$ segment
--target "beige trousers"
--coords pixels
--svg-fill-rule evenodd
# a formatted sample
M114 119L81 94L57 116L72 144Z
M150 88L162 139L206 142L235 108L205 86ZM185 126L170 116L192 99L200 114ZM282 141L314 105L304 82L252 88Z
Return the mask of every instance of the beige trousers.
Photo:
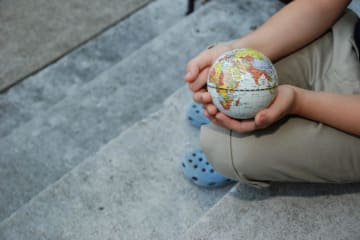
M241 134L209 124L201 128L201 145L209 161L218 172L230 178L252 184L256 186L266 186L270 181L311 182L321 182L342 183L360 181L360 137L349 134L320 123L293 116L284 119L265 130L258 131L248 134ZM358 52L353 40L353 33L358 17L348 9L344 14L329 31L320 38L304 48L283 59L275 64L278 74L280 83L285 83L316 91L327 91L341 93L360 94L360 64L358 58Z

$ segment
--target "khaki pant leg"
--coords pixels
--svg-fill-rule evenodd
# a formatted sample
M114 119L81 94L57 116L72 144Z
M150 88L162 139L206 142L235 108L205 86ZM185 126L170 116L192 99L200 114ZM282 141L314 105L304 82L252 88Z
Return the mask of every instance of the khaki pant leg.
M296 117L289 117L279 122L267 129L249 134L240 134L211 125L202 127L201 140L203 149L209 161L217 171L230 178L236 179L258 185L265 185L267 181L318 182L332 182L339 183L360 181L360 138L319 123ZM354 47L352 33L358 17L348 10L329 32L305 48L300 50L277 63L276 66L281 83L289 83L300 87L317 91L329 91L356 94L360 93L360 67L357 56L357 51Z

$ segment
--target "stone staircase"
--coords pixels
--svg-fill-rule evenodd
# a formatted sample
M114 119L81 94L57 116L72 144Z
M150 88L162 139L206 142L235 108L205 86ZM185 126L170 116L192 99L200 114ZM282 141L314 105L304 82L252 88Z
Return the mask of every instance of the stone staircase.
M185 18L186 1L157 0L103 34L39 73L24 81L0 96L1 113L0 118L0 240L71 239L290 239L307 239L306 233L314 234L308 239L355 239L359 232L356 227L360 216L356 211L358 204L358 185L337 186L299 185L277 185L265 190L258 190L242 185L218 189L198 188L186 180L181 173L180 162L182 155L190 149L199 147L198 136L200 131L188 125L184 115L185 111L192 99L182 80L186 62L197 53L211 43L233 39L245 34L262 23L282 5L278 1L244 0L235 1L225 0L211 1L189 16ZM319 233L328 231L325 238ZM341 229L349 233L344 235Z
M131 57L145 44L183 18L183 13L187 7L180 1L174 1L178 4L171 4L167 1L159 1L149 6L63 59L4 94L1 100L2 111L0 116L1 128L0 150L1 154L0 165L0 193L0 221L6 217L19 207L28 201L50 183L54 182L88 156L94 153L102 146L126 128L156 109L156 105L162 102L176 87L180 86L180 81L167 81L158 93L150 95L151 91L156 84L150 85L147 80L144 84L145 89L151 87L148 93L148 99L141 93L142 98L135 97L139 90L134 91L137 81L142 81L141 72L133 71L135 67L148 69L146 65L159 55L150 54L151 49L145 50L147 61L138 61L142 57L140 52L137 58ZM131 80L125 79L121 74L126 74L123 69L134 72L128 76ZM127 100L141 105L145 103L143 108L128 103ZM154 103L152 107L145 104L148 100ZM132 70L125 65L132 65ZM158 83L165 80L165 75ZM173 79L179 79L180 74ZM163 15L168 9L172 10Z
M69 177L79 169L80 175L77 198L88 211L95 207L96 212L123 212L135 206L128 216L134 214L134 221L123 219L113 223L119 228L127 229L129 235L138 234L140 238L154 234L165 239L169 236L153 228L156 221L151 219L152 214L158 221L172 213L174 229L166 228L170 232L175 232L175 222L180 234L224 194L226 189L211 191L197 188L185 181L178 169L181 157L185 150L182 146L183 142L189 147L196 145L188 143L194 129L187 131L188 140L176 138L174 144L169 144L169 137L177 132L184 134L184 109L175 114L170 112L172 105L163 105L164 100L184 85L183 80L184 69L187 61L211 42L231 39L247 33L251 27L261 24L279 7L277 3L214 1L185 18L185 2L158 0L148 6L63 59L11 89L1 96L1 106L5 106L1 114L0 165L0 239L43 238L56 238L65 239L69 236L82 236L86 239L93 235L92 230L102 234L101 229L89 228L90 233L75 226L75 222L94 227L79 211L69 226L77 231L65 230L57 223L51 223L52 218L64 223L69 223L67 214L79 208L68 203L69 211L54 202L56 197L65 205L64 197L68 196L71 202L76 195L64 193L77 185ZM116 205L116 210L100 202L96 204L95 198L85 193L84 197L80 197L81 189L88 189L83 179L97 178L95 173L85 177L86 169L98 159L97 154L108 152L111 147L120 151L114 159L98 160L108 168L106 161L121 161L117 175L112 175L113 166L104 172L114 183L114 189L93 187L95 195L102 189L105 197L114 196L103 200ZM237 11L255 10L263 7L262 13L245 21L235 15ZM159 110L164 111L164 124L160 126L147 115ZM146 187L153 177L157 177L159 183L153 184L165 187L154 191ZM147 232L136 231L136 226L140 220L149 225ZM153 208L141 207L141 200L153 200ZM170 211L178 208L181 199L184 215ZM176 100L189 101L191 97L180 94ZM112 139L122 139L122 144L115 146L111 145ZM60 210L64 215L51 213L51 206ZM146 166L134 166L138 161L152 163ZM174 175L176 179L174 187L168 182ZM157 148L146 148L151 143L160 144ZM169 116L178 123L171 126ZM162 159L166 159L162 164L154 165ZM69 184L68 189L63 189L65 183ZM166 197L172 188L175 192ZM179 102L185 107L189 102ZM35 216L39 216L39 222L35 222ZM148 138L143 134L149 130ZM135 198L140 203L136 207ZM143 125L148 121L151 126ZM100 169L93 166L95 172ZM141 123L134 124L145 118Z
M60 180L50 185L25 205L0 224L0 239L155 239L172 239L184 232L226 193L229 188L211 190L198 188L183 178L179 164L182 153L191 146L198 146L196 139L198 132L188 125L182 114L185 110L184 105L189 103L190 96L186 88L182 88L163 104L161 110L136 123L106 144L95 154L88 158L63 176Z

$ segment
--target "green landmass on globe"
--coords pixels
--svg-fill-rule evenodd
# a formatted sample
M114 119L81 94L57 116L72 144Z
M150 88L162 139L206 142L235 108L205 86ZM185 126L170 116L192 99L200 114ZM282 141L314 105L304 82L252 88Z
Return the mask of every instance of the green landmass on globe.
M208 89L213 98L214 104L222 111L232 117L237 118L250 118L254 116L258 110L267 106L275 96L277 85L277 76L275 68L269 59L259 51L247 48L236 49L226 53L216 60L209 71L208 84Z

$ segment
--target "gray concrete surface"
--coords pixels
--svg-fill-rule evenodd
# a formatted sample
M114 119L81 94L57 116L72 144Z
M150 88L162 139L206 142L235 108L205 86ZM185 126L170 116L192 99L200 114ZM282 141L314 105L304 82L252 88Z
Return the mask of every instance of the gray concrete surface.
M147 3L150 0L105 0L101 1L93 0L68 0L64 1L50 0L2 0L0 3L0 41L1 45L0 52L0 91L5 88L58 58L83 42L87 40L107 27L125 17L135 10Z
M262 23L279 6L277 2L249 1L235 1L225 0L211 2L191 16L185 19L157 38L150 42L79 90L76 95L68 97L31 121L14 130L12 134L0 140L0 150L1 154L0 165L0 219L4 219L50 184L54 182L86 158L90 156L106 143L137 121L160 108L162 101L183 84L183 76L186 63L189 59L210 43L222 40L229 40L249 32L251 27ZM256 10L260 12L257 16L250 13ZM244 15L242 19L237 14Z
M43 112L53 105L69 95L77 94L78 89L95 78L104 71L128 56L144 44L163 32L183 18L186 10L186 0L159 0L151 3L125 20L117 24L99 36L64 57L57 62L13 87L5 93L0 94L0 138L10 134L17 127Z
M229 193L200 219L187 233L182 239L191 240L240 240L244 239L261 240L265 239L288 240L313 239L340 240L352 240L360 238L360 230L358 226L360 219L360 184L333 185L329 184L284 184L277 183L268 189L260 190L240 184Z
M258 25L280 6L277 1L240 1L220 0L212 3L129 56L122 62L81 88L71 91L70 95L47 111L41 111L34 119L0 140L0 217L5 220L0 223L0 239L165 239L172 239L190 228L186 236L178 239L357 239L360 234L357 227L360 217L357 211L359 203L358 194L360 188L358 184L340 185L278 184L266 190L258 190L241 185L228 194L197 222L198 218L224 195L226 189L208 190L195 187L182 177L179 167L180 158L187 149L197 146L198 131L188 126L183 115L189 100L189 94L183 89L176 93L164 106L160 103L177 88L183 85L181 81L185 64L188 59L210 43L234 38L245 34L252 27ZM162 110L130 127L135 122L158 109ZM69 69L65 69L53 75L66 74ZM99 148L114 138L111 142L97 152ZM255 10L260 14L256 16L252 14ZM169 69L163 67L168 64Z
M147 239L165 240L175 239L189 228L203 214L229 190L231 186L225 188L211 189L199 188L185 179L181 171L181 156L190 149L199 147L198 139L199 135L199 130L191 126L185 118L186 107L190 104L191 96L187 88L183 87L168 99L160 111L138 122L104 147L96 154L78 166L56 183L52 185L19 210L9 218L0 224L0 239L4 240L73 239L81 240L116 239L130 240Z
M355 12L360 16L360 0L352 0L349 6L349 8L353 10Z

